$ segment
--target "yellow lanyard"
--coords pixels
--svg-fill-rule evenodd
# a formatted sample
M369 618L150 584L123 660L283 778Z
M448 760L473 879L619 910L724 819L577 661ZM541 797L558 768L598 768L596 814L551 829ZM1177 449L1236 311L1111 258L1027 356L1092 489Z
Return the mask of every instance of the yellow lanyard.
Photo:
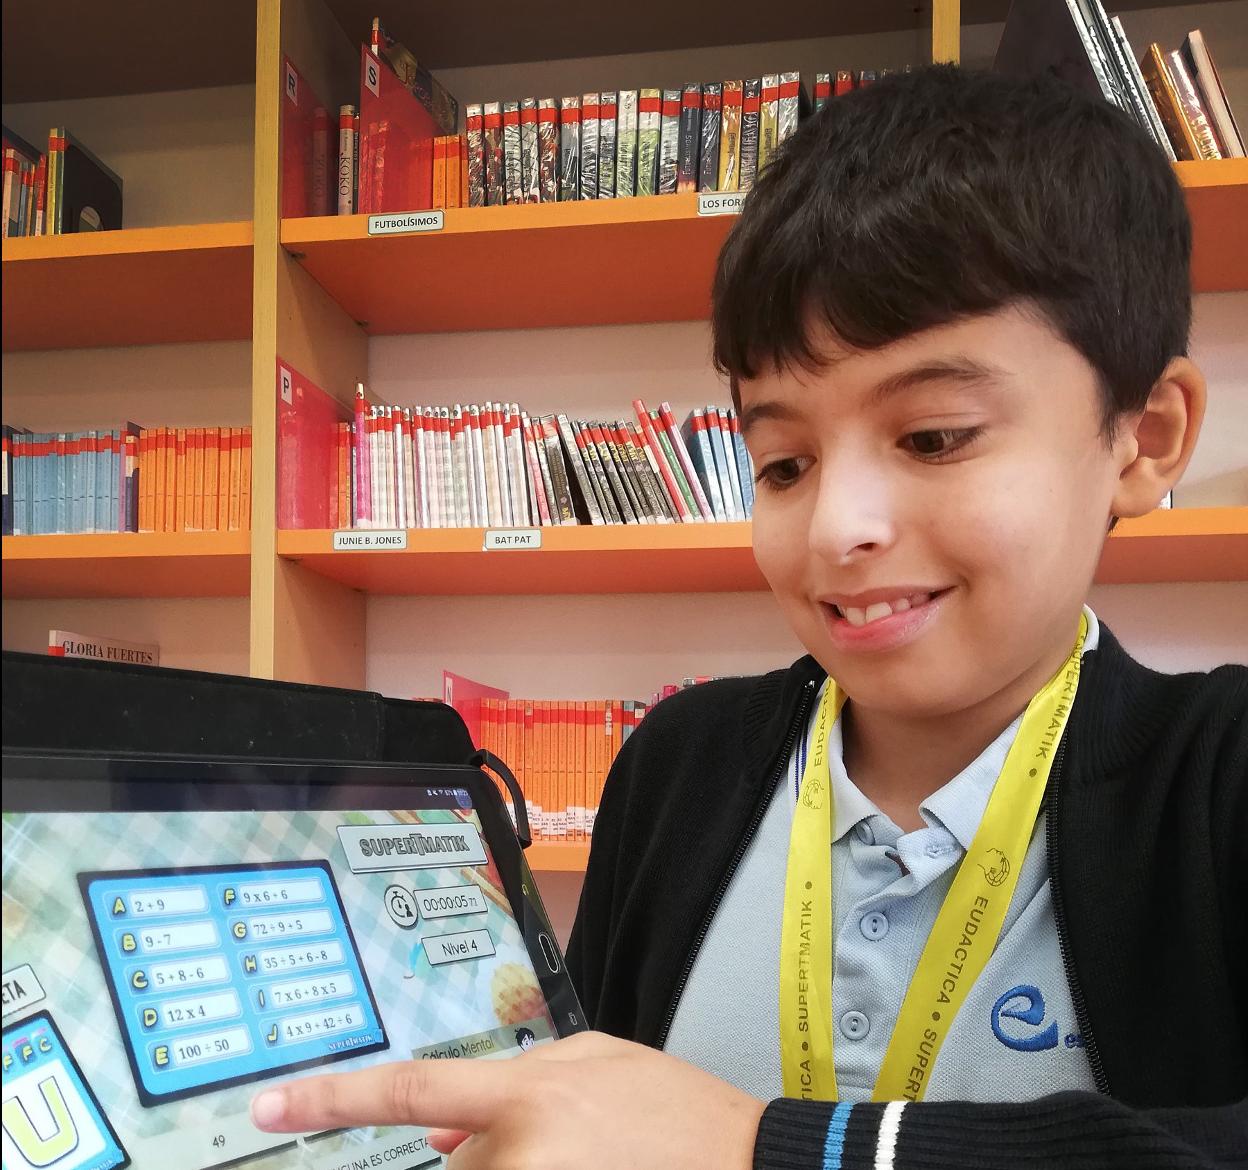
M995 949L1033 831L1054 757L1075 697L1088 625L1084 614L1071 655L1061 669L1029 703L972 843L956 874L921 955L881 1065L873 1096L875 1101L921 1100L941 1046L964 1000ZM829 735L846 697L830 678L817 712L814 735L793 820L787 869L780 963L780 1033L784 1096L821 1101L838 1099L833 1050L832 985L834 932L831 861L835 814L827 752Z

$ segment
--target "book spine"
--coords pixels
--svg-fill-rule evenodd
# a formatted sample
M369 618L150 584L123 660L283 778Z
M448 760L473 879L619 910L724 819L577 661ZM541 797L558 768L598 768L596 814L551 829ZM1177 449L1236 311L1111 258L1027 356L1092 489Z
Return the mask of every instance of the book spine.
M432 453L426 426L425 414L419 406L412 409L413 459L413 469L416 486L416 526L427 529L433 526L432 513L432 480L431 469Z
M651 420L665 459L671 469L678 488L682 495L691 520L696 522L704 520L701 511L693 494L692 488L677 457L670 437L658 411L649 411Z
M545 439L541 426L540 419L534 418L531 422L534 448L547 505L551 525L560 525L565 521L561 514L552 476Z
M559 132L558 120L559 112L554 98L542 98L538 104L539 197L542 203L556 202L559 195Z
M1183 55L1192 76L1205 98L1205 108L1211 124L1216 131L1225 157L1244 158L1245 154L1244 140L1229 104L1217 68L1202 32L1198 29L1191 31L1185 39L1182 48ZM1118 18L1114 18L1115 29L1125 45L1125 38Z
M173 532L186 532L187 516L186 498L187 482L187 450L188 435L186 427L175 429L174 456L174 474L173 493L174 523Z
M729 408L726 412L731 442L735 456L744 509L744 516L747 520L752 517L755 495L753 471L747 448L740 427L739 418L735 409Z
M591 484L589 468L581 455L576 436L571 423L567 416L562 413L554 416L563 445L568 465L578 488L590 523L596 525L604 525L605 521L595 488Z
M833 96L839 96L851 92L854 87L854 80L852 71L848 70L838 70L835 74L833 84Z
M437 410L437 420L441 477L441 485L444 523L446 527L459 527L459 503L456 476L454 452L452 445L451 424L451 414L449 406L440 406Z
M574 525L578 523L573 501L568 464L564 456L557 419L548 415L537 420L553 490L556 523L563 525Z
M444 208L448 205L446 201L447 187L447 139L443 136L433 138L433 158L431 204L433 208Z
M693 512L680 489L673 467L669 466L651 417L642 399L633 400L633 407L638 419L654 465L663 478L667 493L676 511L678 518L683 522L693 521Z
M217 487L219 471L220 440L218 428L208 428L205 433L202 512L201 523L204 530L211 531L216 530L217 506ZM336 504L337 490L337 435L335 432L335 442L333 452L334 503Z
M472 479L469 461L469 441L463 407L457 403L451 410L451 432L454 463L456 498L456 514L459 527L470 527L473 522L471 503L472 495Z
M474 415L473 409L469 404L459 407L461 414L467 487L467 525L475 527L484 527L484 516L481 497L478 492L479 472L477 462L479 427L479 415Z
M751 189L757 176L761 101L761 78L744 80L742 92L742 111L741 115L739 188L742 192Z
M681 429L696 473L703 485L715 520L724 521L727 517L707 433L705 411L701 409L695 409L690 413Z
M31 235L36 237L44 235L44 223L46 208L47 158L47 154L41 152L34 176L35 194L34 214Z
M508 204L517 204L523 201L522 155L521 142L520 111L519 101L508 101L503 103L503 173L505 189L505 199Z
M354 194L356 174L355 106L347 104L340 107L339 114L338 183L337 188L337 214L348 215L354 213Z
M358 110L352 118L353 152L354 162L353 172L352 201L353 211L358 211L360 206L359 199L360 173L359 163L360 153L360 120Z
M576 96L562 97L560 104L560 166L559 197L562 202L579 199L581 118L580 98Z
M508 459L508 470L512 487L512 523L523 526L529 525L531 521L529 510L529 485L525 465L519 408L517 404L508 404L505 409L505 422Z
M499 494L499 522L506 525L511 524L513 514L509 451L507 446L506 413L503 403L494 403L492 420L494 432L495 460L497 465Z
M656 194L658 190L658 175L661 131L662 99L660 90L650 88L639 91L638 104L638 139L636 191L639 196Z
M699 191L712 192L717 189L722 107L722 85L718 83L708 83L703 86L700 143Z
M251 531L252 445L252 432L250 427L240 428L241 449L239 523L241 531Z
M1194 81L1181 51L1175 50L1166 53L1166 63L1173 81L1183 119L1190 129L1195 143L1195 158L1206 160L1216 160L1224 157L1218 139L1205 113L1203 97Z
M64 173L67 131L63 126L52 130L49 146L49 165L54 168L50 175L48 203L49 234L62 234L64 227Z
M766 75L762 77L760 105L760 122L758 156L758 172L761 173L774 154L778 143L778 125L779 75Z
M658 172L658 194L676 193L677 188L680 136L681 91L677 89L665 89L662 94Z
M688 84L683 87L681 98L676 188L678 192L692 192L698 190L702 92L700 84Z
M724 501L727 517L731 522L743 519L738 506L737 496L733 489L733 480L729 467L729 453L725 442L718 408L708 407L706 413L708 435Z
M600 93L599 115L598 198L614 198L616 194L616 158L618 142L618 93L614 91Z
M631 197L637 192L638 90L621 90L618 94L616 157L616 197Z
M660 403L659 414L662 422L699 512L704 519L713 519L714 515L708 499L702 488L680 430L676 423L670 404L665 401Z
M2 477L2 492L0 492L0 535L14 535L14 495L13 448L15 433L11 426L3 425L0 429L0 477Z
M780 81L777 114L777 145L786 141L797 131L800 118L802 102L800 74L793 72L780 74Z
M471 403L466 412L467 425L466 429L470 447L471 463L470 469L473 483L472 502L473 526L485 527L489 525L489 499L487 490L482 421L480 406Z
M521 201L528 203L540 202L540 174L538 136L538 110L536 98L524 98L521 103L520 115L521 137Z
M477 103L467 105L465 114L467 161L468 205L472 207L484 206L486 202L485 181L485 141L482 105Z
M581 96L580 186L579 199L594 199L598 197L601 116L599 94L591 92Z
M16 235L16 217L14 213L16 206L15 191L19 189L19 174L16 151L12 148L4 148L3 177L3 196L2 219L0 223L4 239Z
M546 489L546 476L544 475L533 423L527 413L521 412L521 423L527 468L536 506L536 518L542 526L550 526L553 522L550 499Z
M311 215L320 216L330 213L332 209L330 205L331 182L329 176L331 132L331 121L329 113L324 107L318 106L314 108L309 181L311 204L309 211Z
M722 86L722 100L720 126L720 145L718 165L718 191L735 191L739 188L741 122L743 107L743 83L739 81L725 81Z
M1142 72L1155 105L1165 127L1178 160L1190 160L1198 157L1199 146L1194 133L1184 116L1175 83L1170 74L1165 54L1158 43L1152 43L1141 65Z
M739 519L748 519L748 514L745 505L743 486L741 481L734 442L732 436L728 408L719 412L720 433L725 452L725 460L733 493L734 502Z
M499 102L488 102L483 104L484 187L485 203L490 206L503 205L506 201L505 168L502 109Z
M831 74L827 72L817 72L815 75L813 96L814 112L818 113L832 98L832 87Z
M481 435L483 459L483 474L486 492L486 526L496 526L501 523L500 506L501 498L498 479L498 466L495 445L492 404L488 402L481 408L480 415Z
M1116 16L1111 19L1111 27L1117 47L1119 58L1125 68L1128 79L1146 116L1150 132L1170 161L1178 161L1175 152L1137 61L1128 41L1120 19Z
M371 521L371 462L368 457L367 424L367 404L363 383L357 383L353 405L354 432L353 446L355 502L353 512L360 527L368 527Z

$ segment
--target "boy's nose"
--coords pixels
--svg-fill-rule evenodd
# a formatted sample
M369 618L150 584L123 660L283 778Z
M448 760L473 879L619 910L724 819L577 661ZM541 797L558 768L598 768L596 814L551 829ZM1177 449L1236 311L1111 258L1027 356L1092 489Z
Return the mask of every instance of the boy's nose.
M825 562L836 565L848 564L876 554L891 546L895 538L893 513L888 488L879 479L861 470L856 472L847 467L833 470L826 460L821 466L820 480L814 510L811 516L808 538L811 552Z

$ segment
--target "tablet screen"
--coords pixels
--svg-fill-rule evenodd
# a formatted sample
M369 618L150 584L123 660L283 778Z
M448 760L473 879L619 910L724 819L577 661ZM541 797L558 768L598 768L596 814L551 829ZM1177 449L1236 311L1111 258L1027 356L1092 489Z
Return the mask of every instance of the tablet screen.
M469 788L422 786L376 791L349 807L273 809L206 784L195 788L194 807L148 807L143 811L5 811L3 819L3 1169L105 1170L125 1166L198 1170L234 1164L252 1170L402 1170L440 1163L419 1129L353 1130L293 1138L260 1133L248 1120L249 1099L263 1082L402 1059L505 1058L559 1034ZM330 805L363 793L341 786L329 792Z

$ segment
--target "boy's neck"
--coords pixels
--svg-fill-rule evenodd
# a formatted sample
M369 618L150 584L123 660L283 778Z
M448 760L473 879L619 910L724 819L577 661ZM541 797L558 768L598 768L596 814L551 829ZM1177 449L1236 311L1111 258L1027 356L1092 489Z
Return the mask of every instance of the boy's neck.
M848 703L843 717L843 760L847 775L867 797L905 833L926 827L919 810L922 802L971 764L1026 708L1033 696L1048 682L1070 653L1069 646L1043 659L1009 685L972 707L936 717L910 717Z

